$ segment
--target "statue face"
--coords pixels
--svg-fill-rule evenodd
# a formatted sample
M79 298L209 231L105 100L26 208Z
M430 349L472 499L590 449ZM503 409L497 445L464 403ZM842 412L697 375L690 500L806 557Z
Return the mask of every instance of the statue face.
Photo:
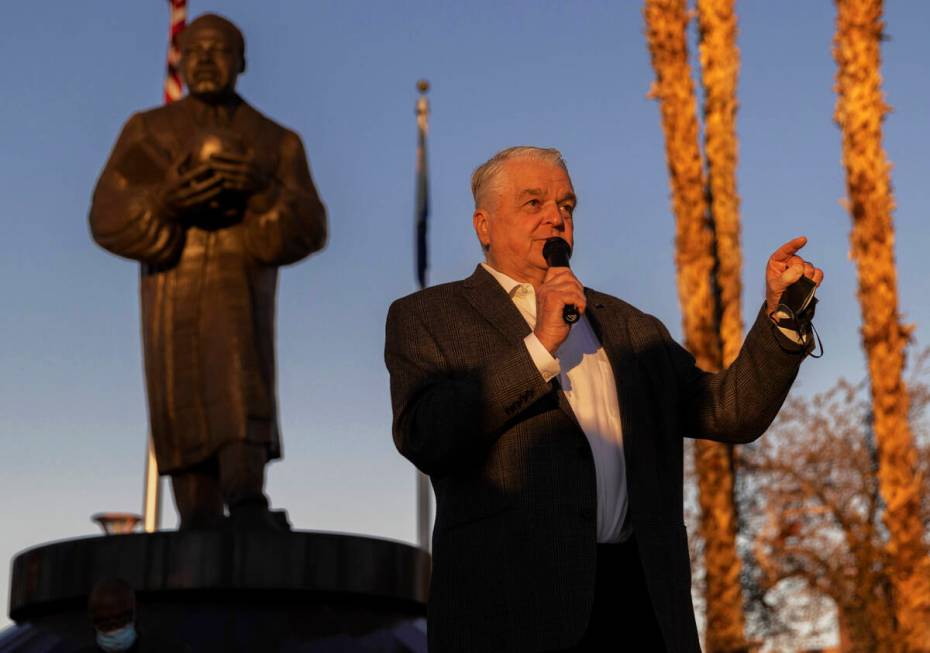
M221 30L204 27L186 35L183 44L180 70L191 95L210 102L226 99L233 94L237 77L243 68L243 58L235 42Z

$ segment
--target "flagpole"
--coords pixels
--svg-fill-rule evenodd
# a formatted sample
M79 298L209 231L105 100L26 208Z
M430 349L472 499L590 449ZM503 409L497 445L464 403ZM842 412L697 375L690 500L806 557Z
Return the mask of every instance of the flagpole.
M161 514L161 486L157 462L150 432L147 438L147 451L145 469L145 480L143 508L143 527L145 532L150 533L160 530Z
M428 268L427 247L427 219L429 211L428 192L428 175L426 151L426 139L428 131L429 102L426 96L430 86L427 80L422 79L416 83L419 95L416 105L416 112L418 131L416 199L416 228L417 274L418 282L421 289L426 287L426 272ZM432 491L428 476L417 470L417 541L420 548L429 551L431 547Z
M187 11L187 0L168 0L170 8L169 29L169 40L167 56L166 75L163 87L163 94L165 105L182 97L183 87L179 69L180 57L179 35L186 25ZM151 433L150 431L147 438L143 507L143 530L150 533L159 530L161 519L161 483Z

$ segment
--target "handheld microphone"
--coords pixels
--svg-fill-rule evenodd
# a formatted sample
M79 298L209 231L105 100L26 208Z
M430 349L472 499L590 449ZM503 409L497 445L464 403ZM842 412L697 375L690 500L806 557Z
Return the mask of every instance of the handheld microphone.
M571 248L567 241L560 237L551 237L545 243L542 252L543 256L550 267L569 267L569 261L571 254ZM563 308L563 319L565 323L571 325L578 321L580 315L575 305L565 305Z

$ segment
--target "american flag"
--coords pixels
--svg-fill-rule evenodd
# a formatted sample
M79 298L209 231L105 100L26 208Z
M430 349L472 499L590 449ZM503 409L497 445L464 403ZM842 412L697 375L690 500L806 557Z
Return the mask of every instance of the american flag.
M169 45L167 57L167 68L164 86L164 103L169 103L181 98L183 91L182 81L178 68L181 56L179 45L179 37L186 24L187 12L187 0L168 0L170 7Z

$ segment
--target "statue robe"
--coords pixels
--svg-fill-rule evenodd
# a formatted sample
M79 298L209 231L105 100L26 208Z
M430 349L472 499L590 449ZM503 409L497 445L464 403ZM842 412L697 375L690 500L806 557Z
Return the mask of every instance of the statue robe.
M160 472L167 475L209 459L226 442L245 441L267 445L270 460L281 456L275 387L274 323L277 267L298 261L325 245L326 215L311 178L302 143L295 133L276 124L238 98L230 105L215 109L189 97L177 102L132 116L124 127L96 187L90 214L90 228L97 243L115 254L140 261L142 329L151 431ZM268 189L250 198L240 220L219 228L172 221L157 200L170 167L183 157L203 130L221 129L235 134L258 155L258 163L272 178Z

